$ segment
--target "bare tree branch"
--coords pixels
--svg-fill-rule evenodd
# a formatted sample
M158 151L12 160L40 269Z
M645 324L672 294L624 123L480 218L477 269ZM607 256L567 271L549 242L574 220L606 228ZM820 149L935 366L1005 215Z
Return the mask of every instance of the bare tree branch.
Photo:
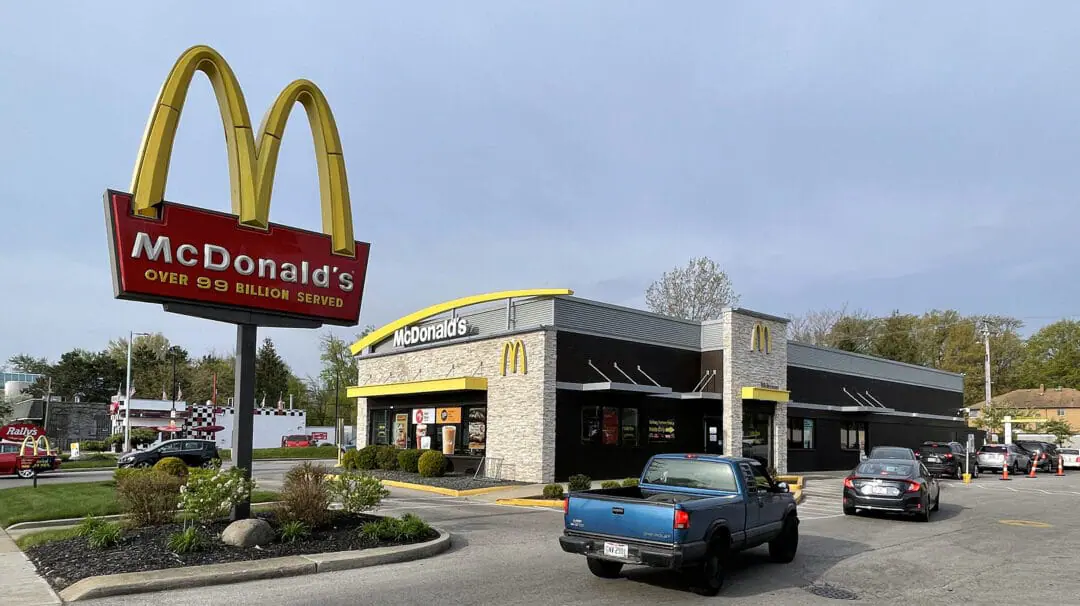
M677 267L663 274L661 278L650 285L645 294L646 303L652 312L699 321L720 318L722 308L738 305L739 296L735 293L729 278L716 262L706 257L695 257L684 267Z

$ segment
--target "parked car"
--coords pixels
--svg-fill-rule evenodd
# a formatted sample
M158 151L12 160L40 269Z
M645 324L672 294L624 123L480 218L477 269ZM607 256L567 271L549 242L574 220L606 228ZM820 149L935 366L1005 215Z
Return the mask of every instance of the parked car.
M1070 448L1060 448L1058 452L1062 455L1064 468L1080 468L1080 449Z
M1037 462L1035 467L1040 471L1047 472L1056 471L1058 460L1058 451L1056 445L1047 442L1030 440L1019 440L1015 443L1022 448L1028 451Z
M564 503L564 533L559 542L565 552L585 555L589 571L602 578L616 578L625 564L681 570L692 575L694 592L715 596L722 586L725 562L731 553L768 543L770 558L784 564L794 560L799 538L797 508L786 484L774 480L760 463L750 458L695 454L664 454L651 457L640 477L638 486L571 492Z
M950 477L957 479L962 479L964 473L968 473L968 469L974 478L979 476L978 467L975 453L968 454L964 445L957 442L939 442L927 441L918 449L918 458L926 467L929 472L937 476Z
M1031 454L1014 444L988 444L980 448L976 455L977 467L982 473L989 469L998 472L1007 467L1010 473L1017 474L1019 470L1030 468Z
M220 458L215 442L211 440L183 439L165 441L156 446L143 451L134 451L123 454L119 457L118 466L122 468L144 468L153 466L156 462L166 457L177 457L190 467L201 467L208 468L214 466L214 460Z
M21 456L22 444L10 443L0 443L0 475L16 475L24 479L32 479L35 475L45 471L52 471L60 468L61 460L52 450L36 456L29 454L33 448L27 449L27 456ZM40 459L35 468L22 469L21 459Z
M890 446L879 446L873 448L867 458L870 459L890 459L917 460L917 453L910 448Z
M315 443L311 436L305 435L290 435L282 437L282 447L287 448L301 447L303 448L315 446Z
M865 510L904 514L914 514L920 521L929 522L931 512L939 510L940 490L938 482L921 462L892 459L866 459L844 480L843 511L845 515L855 515L860 510Z

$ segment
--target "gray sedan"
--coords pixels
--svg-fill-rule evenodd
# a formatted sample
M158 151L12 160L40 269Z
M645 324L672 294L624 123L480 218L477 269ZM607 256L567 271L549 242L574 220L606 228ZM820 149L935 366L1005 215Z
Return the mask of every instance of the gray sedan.
M980 448L977 454L977 465L980 471L989 470L1001 471L1003 467L1007 466L1010 473L1016 473L1025 471L1030 467L1031 461L1030 454L1014 444L996 444L994 445L986 445Z

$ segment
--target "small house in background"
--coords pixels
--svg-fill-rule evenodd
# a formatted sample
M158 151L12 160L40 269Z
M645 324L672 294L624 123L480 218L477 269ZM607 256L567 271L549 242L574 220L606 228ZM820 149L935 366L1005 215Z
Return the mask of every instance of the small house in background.
M1061 386L1048 388L1041 384L1039 388L1014 390L991 399L991 406L1029 411L1034 415L1049 419L1061 419L1069 423L1072 427L1080 429L1080 390ZM973 423L977 424L985 404L981 402L969 406L969 417Z

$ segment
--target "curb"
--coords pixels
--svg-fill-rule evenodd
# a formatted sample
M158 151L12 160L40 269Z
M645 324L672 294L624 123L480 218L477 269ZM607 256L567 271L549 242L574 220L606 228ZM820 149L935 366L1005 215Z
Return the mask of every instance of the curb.
M455 497L462 497L483 494L516 488L520 488L520 485L499 486L462 490L457 490L433 486L403 482L399 481L383 479L379 481L385 486L400 488L418 491L435 493Z
M516 498L508 498L506 499L498 499L494 502L499 505L522 506L534 507L563 508L564 504L564 499L538 499Z
M227 584L249 581L351 569L416 560L434 556L449 549L452 535L436 527L438 538L420 544L375 548L355 551L335 552L247 561L91 577L78 581L58 593L64 603L104 597Z
M82 467L66 469L62 468L39 475L39 479L44 478L53 473L70 473L91 472L114 471L119 467L115 466Z

